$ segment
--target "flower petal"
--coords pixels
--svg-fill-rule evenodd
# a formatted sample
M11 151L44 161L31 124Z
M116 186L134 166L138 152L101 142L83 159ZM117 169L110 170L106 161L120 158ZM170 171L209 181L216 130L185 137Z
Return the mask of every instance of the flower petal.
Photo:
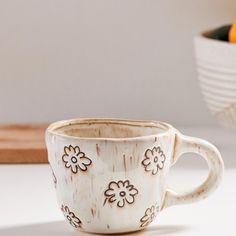
M71 169L74 174L76 174L78 169L79 168L75 165L71 165Z
M153 167L152 172L153 175L157 174L158 170L158 165L157 165Z
M75 148L71 145L69 145L69 150L71 153L75 153Z
M135 188L131 188L133 189L129 190L129 194L132 196L136 195L138 192L139 191Z
M129 194L127 194L125 198L128 203L131 204L134 202L134 196L133 196Z
M116 190L120 187L118 185L115 181L111 181L109 184L109 189Z
M77 228L78 227L71 219L70 223L73 227Z
M129 180L125 180L123 183L123 186L127 188L130 184Z
M146 227L146 225L147 227L146 222L144 222L139 226L142 227Z
M69 216L72 218L76 217L74 216L76 215L72 212L69 212Z
M85 157L83 157L79 159L81 162L82 163L85 165L90 165L92 162L90 159L84 156Z
M160 161L163 162L165 161L165 155L164 154L160 156Z
M72 163L68 162L64 165L68 168L70 168L71 164Z
M140 221L142 222L146 222L148 220L149 216L145 214L141 219Z
M147 208L147 210L145 212L146 215L149 216L150 216L152 212L150 208Z
M145 227L149 225L151 222L149 219L140 225L142 226L140 227Z
M145 166L149 165L151 161L150 158L145 158L142 162L143 165Z
M111 196L115 195L115 193L114 189L110 189L110 188L106 190L104 194L106 195L104 196Z
M76 154L79 153L80 153L80 149L79 146L75 146L74 150Z
M161 151L159 146L157 147L153 147L152 152L153 150L153 156L154 156L158 155Z
M130 185L132 184L129 185L125 188L129 191L131 191L134 187L134 185Z
M70 151L69 147L65 146L64 149L65 154L69 155Z
M65 206L64 209L65 212L69 214L70 211L69 210L68 206Z
M107 200L111 203L114 202L117 200L115 195L114 195L112 196Z
M89 166L92 162L89 158L85 157L82 158L81 157L78 161L80 162L78 164L80 169L83 171L86 171L87 170L87 166Z
M68 162L69 160L69 156L66 154L65 153L62 157L62 159L64 162Z
M120 181L117 182L117 184L119 188L123 188L124 186L124 182L120 180Z
M85 157L85 153L83 152L78 152L80 153L76 153L76 155L78 158L82 158Z
M151 149L147 149L145 153L145 156L148 158L152 158L153 154L152 150Z
M86 171L87 170L87 166L82 163L81 163L78 165L79 167L82 171Z
M164 165L163 161L162 163L161 161L158 165L159 170L160 169L163 169Z
M74 216L73 220L76 224L80 224L81 222L81 220L79 218L75 217Z
M125 204L125 199L120 199L117 203L118 208L119 207L123 207Z
M146 166L145 165L145 170L148 171L152 171L154 167L155 166L151 163L149 164Z

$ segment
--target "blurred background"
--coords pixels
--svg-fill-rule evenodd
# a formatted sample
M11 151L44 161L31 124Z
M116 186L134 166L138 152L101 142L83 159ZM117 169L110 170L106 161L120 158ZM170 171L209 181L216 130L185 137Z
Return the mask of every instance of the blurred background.
M98 0L72 0L68 1L60 0L20 0L0 0L0 123L50 122L56 120L78 117L121 117L125 118L165 120L176 125L209 125L213 127L216 123L208 111L201 95L197 79L193 45L193 37L201 31L231 22L235 19L236 5L235 0L201 0L197 1L181 0L177 1L137 0Z

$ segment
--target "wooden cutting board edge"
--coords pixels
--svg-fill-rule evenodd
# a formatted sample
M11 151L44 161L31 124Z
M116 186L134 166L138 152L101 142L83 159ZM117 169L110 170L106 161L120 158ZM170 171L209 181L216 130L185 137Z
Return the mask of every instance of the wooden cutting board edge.
M0 146L0 164L29 164L48 163L46 146L44 140L44 133L46 128L49 124L7 124L5 125L0 125L0 142L3 142ZM35 129L35 135L32 136L32 141L36 140L37 144L36 146L33 145L29 148L24 147L24 143L24 139L21 139L22 132L26 131L25 137L31 139L32 131L34 132ZM11 147L5 147L4 142L9 142ZM15 131L19 131L20 134L19 137L15 137ZM41 144L37 147L39 139ZM32 145L27 143L26 147L27 146ZM29 130L31 133L29 136Z
M45 150L40 149L30 150L24 150L24 152L17 150L6 150L2 149L4 150L0 150L0 157L1 155L0 162L2 164L17 164L36 163L34 164L41 163L48 163L47 155L47 151Z

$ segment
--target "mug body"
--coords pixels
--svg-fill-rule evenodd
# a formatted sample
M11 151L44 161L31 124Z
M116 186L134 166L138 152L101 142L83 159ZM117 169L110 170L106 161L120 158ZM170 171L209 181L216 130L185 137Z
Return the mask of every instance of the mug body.
M175 130L165 123L148 121L136 121L109 119L78 119L73 120L57 122L48 127L46 134L46 141L48 152L48 156L52 171L59 205L68 222L76 229L96 233L121 233L139 230L144 228L152 222L162 208L166 187L166 179L172 160L172 156L174 147Z

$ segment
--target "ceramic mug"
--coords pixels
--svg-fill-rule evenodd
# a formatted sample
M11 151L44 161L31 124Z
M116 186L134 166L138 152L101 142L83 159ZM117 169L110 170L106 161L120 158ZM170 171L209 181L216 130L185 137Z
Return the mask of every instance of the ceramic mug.
M49 160L53 173L58 202L65 217L74 228L93 233L121 233L139 230L144 228L152 222L159 212L168 207L173 205L189 203L205 198L218 186L223 172L223 162L220 154L216 147L204 140L197 138L185 136L167 123L155 121L141 121L114 119L76 119L65 121L61 121L51 124L46 131L46 141ZM179 194L166 188L166 181L170 167L174 164L182 154L187 152L194 152L205 158L209 167L209 173L207 179L198 187L184 194Z

